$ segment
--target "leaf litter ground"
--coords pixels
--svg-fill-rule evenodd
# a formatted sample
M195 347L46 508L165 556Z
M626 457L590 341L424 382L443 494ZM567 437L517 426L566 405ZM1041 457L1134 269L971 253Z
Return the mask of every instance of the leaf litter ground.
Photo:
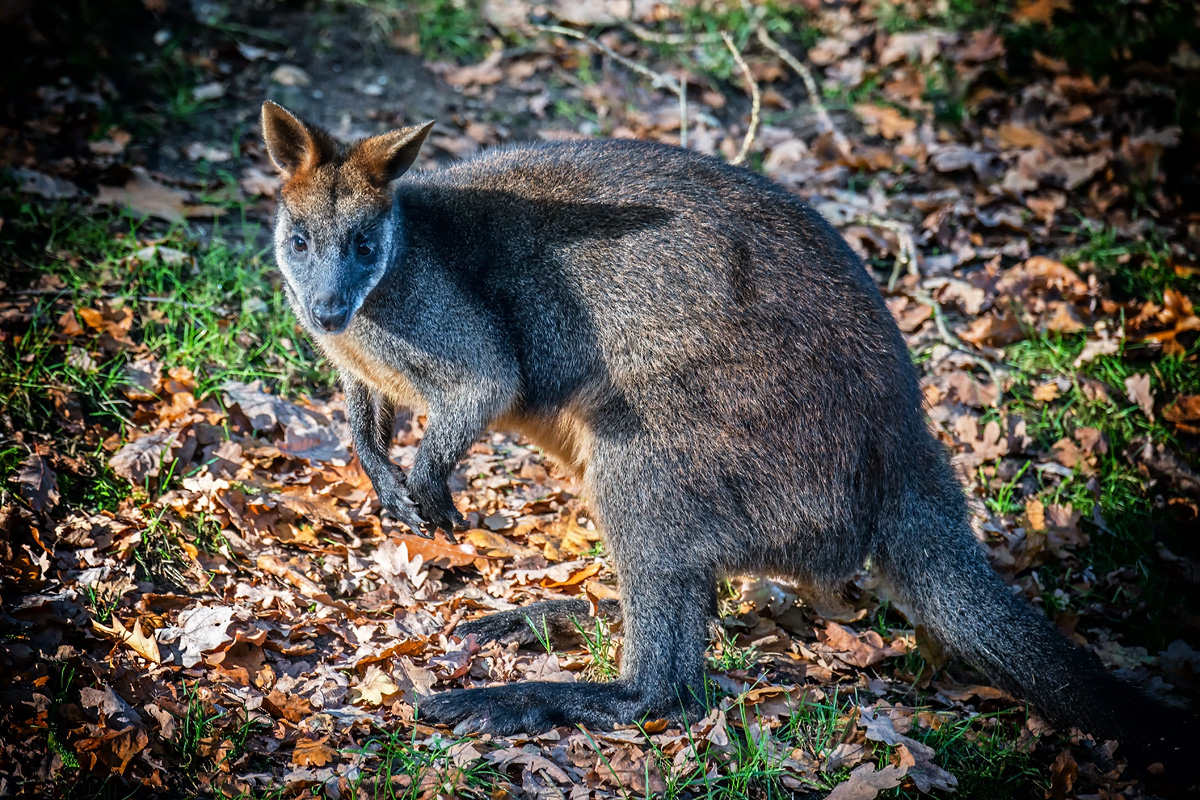
M340 394L285 306L262 244L277 186L252 121L263 91L350 137L433 116L441 123L422 164L429 167L505 141L593 134L664 139L733 159L752 118L737 65L711 30L731 31L762 97L749 163L803 195L841 229L875 272L920 367L933 430L952 450L994 565L1062 629L1119 673L1184 712L1196 700L1200 379L1197 369L1197 211L1178 179L1197 126L1181 89L1200 64L1186 44L1169 49L1152 70L1085 72L1062 48L1077 19L1036 3L993 17L913 4L743 8L739 3L637 7L630 21L600 3L550 3L552 21L598 35L604 48L689 85L684 126L677 98L588 42L534 28L522 4L487 2L476 11L428 0L417 19L381 2L350 10L214 9L212 18L147 17L154 104L120 96L107 75L63 75L15 104L1 234L11 270L0 305L4 408L2 538L5 693L0 795L362 797L874 797L957 791L961 796L1140 797L1112 745L1056 730L945 654L863 575L836 597L812 597L777 581L741 576L726 582L710 652L711 714L683 725L658 719L612 732L562 729L514 739L466 738L420 722L418 697L453 687L520 680L611 679L620 660L620 631L593 619L576 639L522 649L451 636L458 620L551 597L615 597L601 539L573 485L530 444L497 433L476 444L452 481L470 528L458 544L420 539L379 518L369 482L352 457ZM818 109L781 57L754 37L758 24L814 68L823 96ZM420 440L422 419L407 417L398 428L393 456L407 466Z

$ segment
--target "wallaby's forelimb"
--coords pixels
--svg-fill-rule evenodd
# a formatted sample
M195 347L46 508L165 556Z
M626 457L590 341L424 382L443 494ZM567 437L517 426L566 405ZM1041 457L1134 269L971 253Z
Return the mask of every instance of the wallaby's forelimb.
M362 383L343 373L342 380L345 393L346 412L354 445L361 464L372 484L383 508L418 535L432 536L424 532L422 520L406 486L406 479L400 467L391 460L389 452L395 415L394 405Z
M489 424L508 402L508 393L497 383L492 383L478 375L474 377L475 390L444 395L428 412L426 429L407 479L407 486L423 517L434 528L442 528L453 542L453 531L465 527L465 520L454 504L448 481L456 466L466 455L472 444L485 433ZM471 378L464 377L461 381L470 387Z
M394 429L397 413L397 407L391 400L381 393L373 390L371 393L374 404L376 432L379 442L379 446L385 457L390 457Z

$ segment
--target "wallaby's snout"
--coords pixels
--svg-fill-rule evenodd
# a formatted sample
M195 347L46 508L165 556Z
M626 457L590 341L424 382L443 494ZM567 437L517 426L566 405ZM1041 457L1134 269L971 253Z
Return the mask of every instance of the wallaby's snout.
M314 324L327 333L334 334L342 332L348 325L352 316L350 305L344 299L332 294L325 294L315 298L311 308L311 315Z

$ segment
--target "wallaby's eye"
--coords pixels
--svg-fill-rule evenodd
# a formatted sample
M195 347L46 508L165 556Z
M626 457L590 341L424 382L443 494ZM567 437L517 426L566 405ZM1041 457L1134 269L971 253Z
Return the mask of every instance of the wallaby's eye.
M303 237L296 235L298 236L293 236L291 241L293 250L298 253L302 253L306 251L308 246L307 243Z
M356 247L357 256L364 257L370 256L373 252L373 246L366 238L359 238Z

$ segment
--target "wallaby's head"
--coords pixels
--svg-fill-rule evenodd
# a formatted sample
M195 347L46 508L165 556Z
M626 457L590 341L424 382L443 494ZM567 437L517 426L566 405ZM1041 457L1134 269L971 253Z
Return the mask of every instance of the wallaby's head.
M403 128L345 146L319 127L304 122L280 106L268 101L262 107L262 127L268 153L283 175L275 235L275 257L300 306L296 310L315 330L333 334L342 332L396 257L403 238L392 184L411 166L433 123Z

